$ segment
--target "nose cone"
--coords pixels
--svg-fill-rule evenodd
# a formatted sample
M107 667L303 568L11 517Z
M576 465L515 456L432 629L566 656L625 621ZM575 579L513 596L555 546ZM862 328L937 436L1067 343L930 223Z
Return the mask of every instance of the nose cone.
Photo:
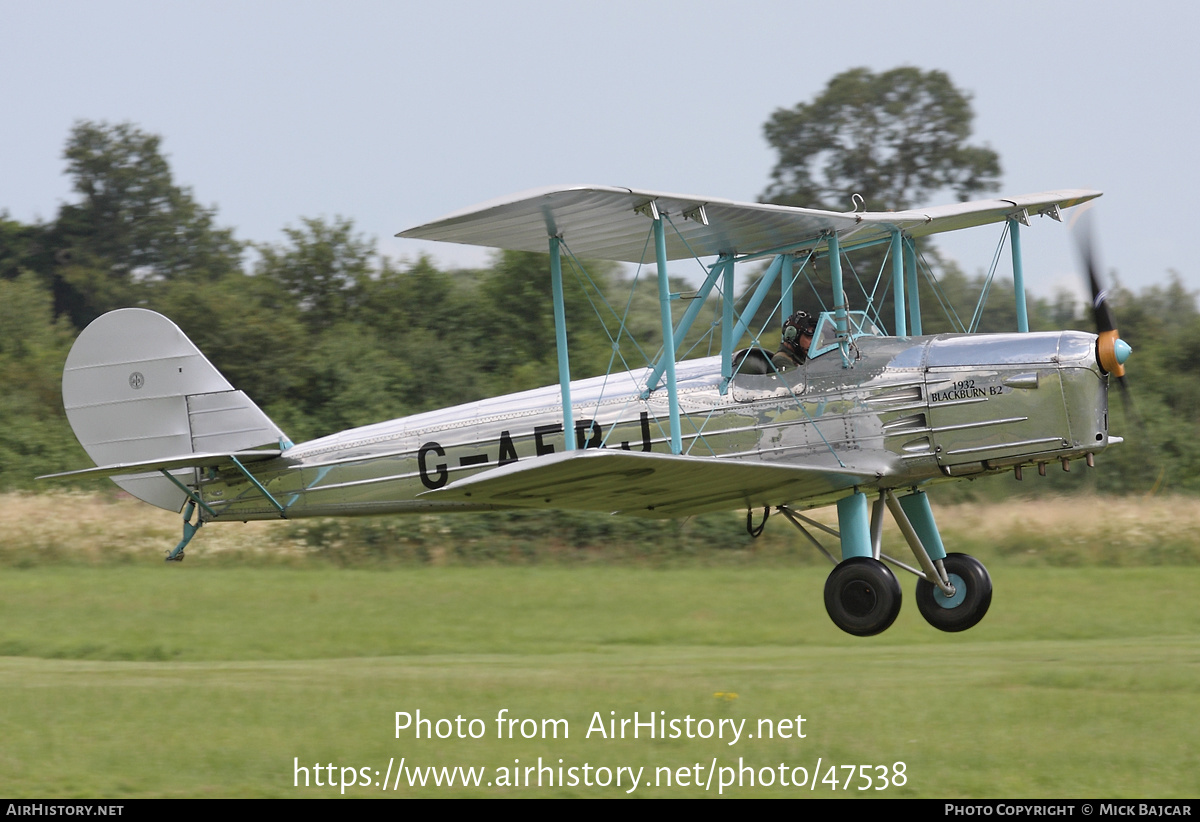
M1132 353L1131 347L1118 337L1118 333L1116 329L1100 332L1097 341L1097 360L1104 371L1117 377L1123 377L1125 373L1124 363Z

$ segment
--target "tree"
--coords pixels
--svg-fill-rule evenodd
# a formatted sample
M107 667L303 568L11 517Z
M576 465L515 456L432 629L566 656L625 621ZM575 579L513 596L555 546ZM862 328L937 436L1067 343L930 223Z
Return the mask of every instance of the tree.
M323 329L348 316L356 305L371 274L375 253L371 242L356 234L351 219L336 218L331 225L321 218L304 218L302 228L284 228L290 244L277 247L259 246L261 257L255 272L279 284L294 298L306 322L313 328Z
M765 136L778 153L771 184L759 198L766 202L844 212L855 208L854 194L863 197L858 207L876 211L899 210L916 206L947 189L961 199L996 188L1000 170L998 155L989 148L968 145L973 117L969 96L955 87L946 73L903 67L876 74L865 68L854 68L834 77L813 101L775 111L764 125ZM859 250L852 255L853 272L847 271L847 259L843 259L847 292L853 296L855 279L865 279L867 291L880 272L890 267L887 245ZM891 328L893 293L884 287L872 298L885 326ZM950 276L929 241L923 241L921 255L942 276ZM833 305L826 280L818 274L814 285L826 305ZM766 306L756 316L757 328L768 322ZM804 310L818 309L810 297L805 297ZM922 304L936 309L936 302L926 302L924 293ZM930 331L938 324L935 319L925 330Z
M11 219L6 211L0 211L0 279L13 280L20 276L25 270L37 270L43 246L42 240L47 227L43 225L26 225Z
M481 347L480 375L482 388L489 393L526 389L554 383L558 378L556 339L549 255L533 252L503 251L495 256L492 266L482 273L473 301L476 309L465 319L470 330L467 340ZM571 263L564 263L563 288L569 355L572 374L590 376L603 372L610 349L601 354L600 331L595 311L571 272ZM606 289L612 268L602 263L587 263L587 270L596 288Z
M50 234L56 267L54 280L56 312L69 314L78 327L107 310L139 301L146 284L183 277L213 280L240 269L243 244L234 238L232 230L215 227L215 209L197 205L189 188L177 186L160 148L161 139L125 122L117 125L80 121L72 129L64 153L74 190L82 197L79 202L64 205Z
M154 291L146 306L172 319L234 386L245 391L297 442L303 435L289 413L306 389L305 355L311 344L311 336L302 322L292 299L274 281L237 271L215 281L180 279L161 284Z
M393 416L445 407L482 398L485 394L477 385L477 366L472 363L475 351L486 346L486 339L474 330L479 317L488 313L488 307L479 304L474 275L466 272L449 273L438 270L428 257L422 256L413 263L396 264L385 258L373 277L367 282L362 303L356 315L364 326L370 328L391 362L404 364L407 369L392 397L402 404Z
M764 202L841 211L851 210L853 193L862 195L867 210L900 210L946 188L964 201L974 193L996 189L1000 173L999 156L989 148L967 145L973 117L969 96L955 87L946 73L903 66L877 75L862 67L836 75L814 101L775 111L763 128L768 141L780 153L768 189L760 196Z
M62 367L73 336L66 322L53 322L50 291L34 273L26 271L15 277L0 277L0 385L5 387L0 397L0 466L0 489L30 486L35 475L66 470L87 464L86 457L72 435L62 408L60 385Z

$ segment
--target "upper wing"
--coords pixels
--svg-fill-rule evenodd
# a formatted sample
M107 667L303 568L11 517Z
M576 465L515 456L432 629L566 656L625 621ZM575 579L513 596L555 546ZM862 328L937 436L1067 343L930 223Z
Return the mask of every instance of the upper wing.
M614 450L590 449L549 455L512 464L455 482L443 488L421 494L425 498L486 503L504 507L558 508L622 513L654 517L675 517L730 509L772 506L835 493L854 486L875 482L888 470L885 463L870 467L836 468L797 466Z
M809 241L818 242L827 232L836 232L843 244L887 239L895 228L919 236L998 222L1023 209L1031 213L1073 206L1101 195L1097 190L1064 190L897 212L835 212L602 186L568 186L536 189L467 208L427 224L399 232L398 237L453 242L515 250L546 252L550 236L560 236L576 256L632 262L653 261L655 251L647 239L652 224L644 212L649 203L671 220L672 228L665 233L668 260L723 254L756 254Z

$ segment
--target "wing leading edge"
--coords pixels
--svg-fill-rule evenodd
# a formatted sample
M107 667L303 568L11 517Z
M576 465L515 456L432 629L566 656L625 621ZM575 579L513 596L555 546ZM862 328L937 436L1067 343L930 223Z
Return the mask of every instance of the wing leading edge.
M728 255L754 255L805 243L819 243L823 235L836 231L843 244L885 240L897 229L915 237L999 222L1022 212L1035 214L1072 207L1101 195L1097 190L1063 190L894 212L836 212L631 189L596 186L562 186L531 190L477 205L398 233L397 237L460 243L513 250L546 252L550 236L559 236L576 256L638 263L654 260L654 246L646 241L652 224L644 212L650 203L670 220L672 228L666 232L667 259Z
M422 494L422 498L450 501L465 501L517 508L553 508L596 511L665 518L741 508L772 506L836 493L855 486L877 481L886 471L886 467L827 468L595 449L549 455L489 471Z

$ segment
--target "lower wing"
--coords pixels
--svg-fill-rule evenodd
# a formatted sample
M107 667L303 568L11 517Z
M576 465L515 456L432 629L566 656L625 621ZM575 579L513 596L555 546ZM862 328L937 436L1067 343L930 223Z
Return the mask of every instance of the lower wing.
M889 471L885 459L876 464L832 467L777 464L747 461L596 449L555 454L515 463L454 482L446 487L421 494L422 498L494 504L501 507L591 510L654 517L676 517L715 511L770 506L841 494L845 489L876 482Z

